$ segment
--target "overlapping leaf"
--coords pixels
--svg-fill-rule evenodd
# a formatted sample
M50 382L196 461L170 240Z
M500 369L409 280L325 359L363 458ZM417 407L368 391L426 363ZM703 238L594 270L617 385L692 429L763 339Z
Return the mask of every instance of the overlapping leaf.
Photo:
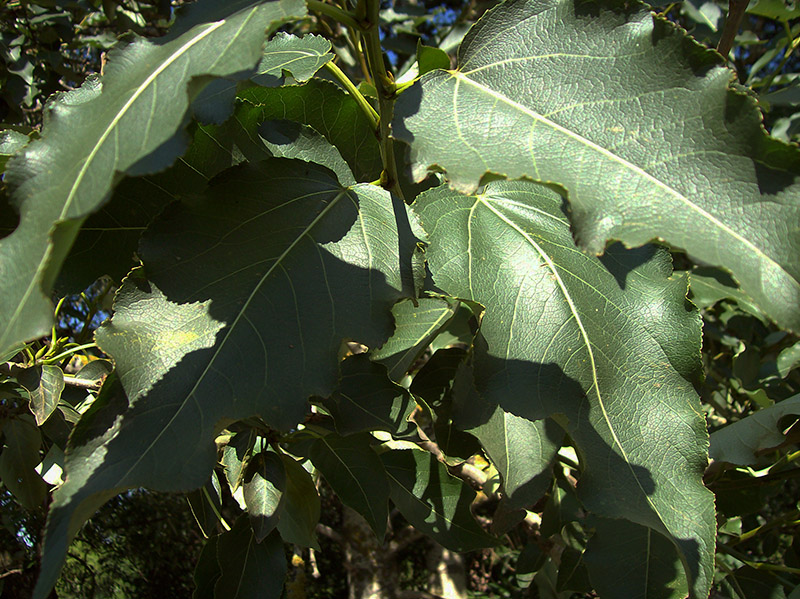
M41 139L29 144L8 162L5 177L13 190L12 201L22 216L18 228L0 243L0 275L7 289L0 297L0 349L48 333L53 313L47 297L59 268L83 220L106 200L119 173L140 174L159 170L169 165L186 147L179 130L185 125L190 96L211 76L243 77L251 74L260 60L265 31L278 21L305 14L305 4L299 0L234 0L222 3L211 0L189 7L168 36L155 41L137 40L111 55L103 78L88 80L81 89L61 96L50 107Z
M648 263L612 274L599 259L587 256L574 246L559 195L537 184L525 182L495 182L478 195L464 196L447 188L431 189L414 206L431 238L426 254L436 285L453 296L478 302L486 307L475 351L475 384L486 399L519 416L534 420L552 416L561 422L577 445L585 469L578 487L588 509L608 517L628 519L665 535L679 549L694 597L706 596L711 580L715 535L713 497L702 485L708 443L704 420L693 388L671 362L679 348L662 348L662 333L672 321L676 330L696 328L679 294L679 310L657 310L675 282L655 277ZM681 336L683 354L696 354L700 339ZM634 286L628 282L642 270L650 273Z
M389 192L366 184L343 189L329 169L300 161L273 159L254 165L237 166L218 178L205 198L190 205L173 205L151 227L140 248L149 280L137 272L128 278L117 296L115 317L97 332L97 341L113 358L131 406L128 410L96 416L107 420L86 438L80 437L67 460L68 481L58 491L48 527L48 550L59 551L87 507L124 488L144 486L167 490L187 489L203 485L217 457L213 437L222 419L240 419L257 413L276 428L289 429L303 418L308 396L329 396L338 381L338 353L343 340L354 339L369 346L380 346L392 331L390 308L401 296L400 247L410 242L399 238ZM93 458L87 461L81 448L91 447Z
M719 56L697 44L672 24L652 16L642 8L616 0L517 0L505 3L485 15L462 42L457 70L432 72L400 96L395 109L394 134L409 143L416 179L422 179L431 165L445 169L453 187L472 192L487 171L556 184L566 190L579 246L600 254L608 239L617 239L632 247L659 237L704 261L730 270L765 312L781 326L800 331L800 233L795 225L800 219L800 151L765 135L754 100L727 88L733 74L719 65Z

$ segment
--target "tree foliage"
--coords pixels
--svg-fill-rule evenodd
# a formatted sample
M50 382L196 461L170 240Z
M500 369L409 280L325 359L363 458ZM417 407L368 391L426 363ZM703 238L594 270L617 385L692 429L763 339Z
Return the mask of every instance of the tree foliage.
M357 528L386 556L402 552L400 521L452 552L506 552L517 576L504 596L528 586L548 598L595 592L604 598L750 597L755 587L783 596L799 579L794 548L767 551L760 543L797 525L798 507L762 502L795 475L800 316L800 157L795 134L796 80L788 69L798 33L790 8L758 2L750 16L785 25L785 35L755 57L731 50L740 81L719 54L736 22L732 5L726 30L708 19L713 3L656 14L643 4L613 0L506 0L476 20L470 5L445 28L442 14L403 13L372 0L336 4L307 0L200 0L180 9L163 37L126 36L108 54L103 73L49 99L41 130L9 129L2 133L3 198L0 317L0 480L21 507L47 519L35 598L49 595L84 523L111 498L140 488L184 493L207 541L197 561L195 597L275 597L304 583L296 564L321 549L318 533L341 540L353 560ZM340 502L347 538L321 521L320 490Z

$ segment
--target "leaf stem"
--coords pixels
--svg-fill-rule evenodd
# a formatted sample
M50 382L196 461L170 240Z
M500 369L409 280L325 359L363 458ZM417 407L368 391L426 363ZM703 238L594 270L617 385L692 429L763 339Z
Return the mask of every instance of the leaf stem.
M93 342L73 347L55 356L42 361L45 364L49 364L57 362L60 360L73 355L74 354L85 349L94 348L98 346Z
M306 4L309 10L325 15L346 26L353 29L360 29L359 24L353 14L336 6L328 4L319 0L306 0Z
M369 119L373 129L377 132L379 128L379 122L380 118L378 113L342 70L335 64L331 60L324 65L347 90L357 103L364 113Z
M394 147L390 129L396 93L396 87L393 77L386 69L380 40L379 25L379 18L380 0L366 0L366 17L362 24L363 37L367 61L378 96L379 110L379 127L378 134L380 143L383 172L381 178L382 186L402 199L403 195L399 185L399 181L394 153Z
M716 50L727 60L740 26L741 21L750 0L730 0L728 13L718 45Z

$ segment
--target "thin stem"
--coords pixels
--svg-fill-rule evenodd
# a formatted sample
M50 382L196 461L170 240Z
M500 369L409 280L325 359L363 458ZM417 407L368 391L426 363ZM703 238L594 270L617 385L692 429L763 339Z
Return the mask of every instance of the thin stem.
M758 87L763 88L764 93L768 92L776 76L782 72L789 59L793 54L794 51L800 43L800 37L793 39L791 29L788 22L783 22L786 31L787 41L787 47L783 57L777 68L772 71L761 83Z
M96 343L88 343L86 344L80 345L69 349L56 356L47 359L42 362L46 364L50 364L58 361L62 359L70 356L85 349L95 348L97 347Z
M378 95L379 107L379 138L383 165L382 186L402 199L403 195L400 187L394 153L394 146L390 133L390 125L392 118L396 92L396 88L393 78L386 70L381 46L379 30L379 12L380 4L379 0L366 0L366 19L363 26L365 47L367 60Z
M800 568L795 568L787 566L765 562L752 561L748 556L732 548L725 544L717 543L717 549L724 553L728 554L742 562L746 565L755 569L794 574L800 574Z
M794 511L741 534L741 535L727 543L729 547L746 541L768 530L785 526L796 526L800 523L797 519L800 515L800 511L796 510Z
M335 64L331 60L324 65L347 90L358 104L364 114L368 117L373 128L377 131L379 127L379 123L380 117L378 113L366 99L342 70Z
M353 29L359 29L359 24L351 13L340 8L318 0L305 0L309 10L325 15L344 25Z
M727 60L740 26L741 21L745 13L749 0L730 0L728 14L723 29L722 34L717 47L717 51Z

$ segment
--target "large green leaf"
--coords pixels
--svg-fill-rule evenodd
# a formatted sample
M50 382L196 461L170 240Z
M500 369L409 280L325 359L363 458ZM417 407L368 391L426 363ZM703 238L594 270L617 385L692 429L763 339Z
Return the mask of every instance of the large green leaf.
M651 529L627 521L593 517L590 522L595 531L587 545L583 557L593 586L603 599L671 599L675 597L685 597L687 593L686 580L681 571L681 565L674 548L666 538Z
M286 488L286 474L283 461L276 453L269 451L263 451L256 455L249 464L247 478L243 485L243 493L252 528L257 542L261 542L277 525L284 499L284 492Z
M230 599L279 599L282 594L287 567L283 544L278 534L274 533L259 543L245 516L240 516L231 530L220 535L216 541L216 556L219 567L219 579L212 575L210 579L217 578L214 587L214 597Z
M728 88L733 74L720 66L720 56L696 43L673 24L651 15L641 6L618 0L514 0L489 11L463 40L456 71L433 71L400 96L395 108L394 135L409 143L414 172L419 181L433 165L445 170L453 187L472 192L487 171L551 183L566 190L579 246L599 254L609 238L633 247L658 237L708 263L731 270L744 289L781 326L800 331L800 232L792 224L800 221L800 151L767 136L760 124L760 115L753 98Z
M286 476L286 486L284 492L284 501L277 525L278 531L285 542L307 547L319 548L315 536L315 529L320 517L321 507L320 499L314 483L309 474L304 467L290 456L281 454Z
M578 448L585 470L579 482L580 494L588 509L607 517L624 518L663 533L678 547L695 597L707 595L713 563L715 531L713 497L701 484L707 459L708 438L698 399L690 383L677 371L671 359L680 352L695 356L699 347L699 327L694 339L682 334L683 346L662 348L662 335L671 321L676 330L692 329L695 316L686 310L683 295L674 298L680 309L658 310L676 282L655 277L648 263L612 274L599 259L585 255L574 246L559 194L532 182L492 182L481 194L464 196L445 187L428 191L414 205L425 229L432 233L426 253L435 284L452 296L478 302L486 307L475 349L475 381L478 389L487 401L530 421L552 416L565 427ZM627 282L647 272L635 286Z
M12 373L18 381L29 393L30 408L36 419L36 425L41 426L55 409L60 399L65 386L64 379L64 374L60 367L52 365L39 365L27 368L12 367Z
M380 346L392 332L390 308L402 295L400 246L413 246L413 242L398 237L393 207L403 211L384 189L369 185L342 188L328 169L299 161L273 159L254 165L237 166L216 178L206 197L189 205L175 204L152 225L139 248L149 280L138 270L128 277L117 296L114 317L97 332L97 342L113 359L131 406L123 413L97 415L107 420L72 452L78 459L67 458L67 482L58 490L49 520L46 551L60 552L77 526L101 501L125 488L142 486L165 490L191 489L204 484L216 459L215 434L225 419L235 420L258 414L277 429L292 429L304 416L309 395L328 396L338 379L338 354L343 340L353 339L370 346ZM95 457L87 461L82 451L91 449Z
M164 169L186 148L181 130L186 123L190 98L213 76L244 77L252 73L261 57L265 31L281 21L306 13L302 0L232 0L224 3L209 0L192 5L184 12L169 35L155 40L138 39L111 54L102 79L90 79L77 91L62 95L50 106L41 139L32 142L8 161L5 179L13 191L11 201L22 217L15 232L0 241L0 276L6 288L0 299L0 349L48 333L53 314L48 297L56 274L77 233L83 219L106 201L119 173L140 174Z
M312 446L310 456L314 465L321 473L342 502L362 515L375 533L379 541L383 542L388 516L389 484L381 461L369 445L373 438L366 433L344 437L332 433L316 440Z
M390 483L390 495L393 502L403 515L414 527L428 535L442 545L454 551L466 551L495 545L495 540L481 528L472 515L471 505L476 493L462 481L449 475L445 465L437 460L435 456L425 451L409 449L387 451L380 456L386 469Z

